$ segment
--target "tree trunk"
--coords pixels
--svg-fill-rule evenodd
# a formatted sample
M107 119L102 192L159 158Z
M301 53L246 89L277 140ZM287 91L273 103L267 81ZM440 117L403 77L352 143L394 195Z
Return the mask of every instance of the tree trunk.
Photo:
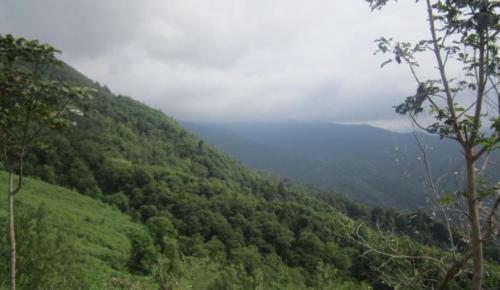
M500 117L500 94L497 90L497 95L498 103L497 101L498 107L498 114ZM500 129L496 131L496 134L497 138L500 138Z
M16 242L15 235L14 212L14 193L13 180L14 174L9 171L8 206L8 232L10 248L10 261L9 265L10 271L10 290L16 290Z
M481 228L479 214L479 207L476 189L476 178L474 164L474 160L472 156L472 150L468 149L466 153L467 186L467 190L466 194L467 196L469 220L471 227L471 241L473 260L473 290L481 290L482 279L483 275L483 247L481 233Z

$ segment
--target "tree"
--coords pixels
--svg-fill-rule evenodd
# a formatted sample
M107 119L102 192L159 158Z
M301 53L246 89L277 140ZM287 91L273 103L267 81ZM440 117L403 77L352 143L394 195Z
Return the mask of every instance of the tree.
M407 42L396 42L384 37L377 40L379 52L392 54L391 58L384 62L382 66L394 61L398 63L407 65L417 84L416 94L408 97L403 103L395 107L397 113L410 116L413 123L424 131L454 140L460 144L463 151L463 163L465 168L464 191L444 198L429 178L446 219L451 218L445 211L444 202L458 207L463 206L462 214L466 217L466 235L469 241L464 250L457 253L453 243L453 256L437 289L444 289L468 264L472 260L472 281L473 289L481 289L483 274L483 247L486 242L498 236L499 227L497 210L500 202L499 184L488 185L481 181L478 175L478 163L486 160L489 153L499 148L500 138L500 97L499 90L500 58L498 54L498 36L500 29L500 2L488 0L416 0L423 3L427 12L430 37L414 44ZM433 65L438 68L438 77L434 79L422 79L419 73L419 55L431 52L435 61ZM367 0L372 9L381 9L390 0ZM428 112L434 119L430 124L423 122L419 117L424 112ZM427 174L431 176L430 169Z
M14 200L14 195L21 190L23 174L23 163L26 156L33 147L38 144L41 136L48 129L54 129L71 125L70 114L80 113L74 105L76 100L89 98L90 89L75 87L62 82L50 79L49 73L58 67L62 66L62 62L58 60L55 55L60 51L47 44L43 44L36 40L28 40L10 35L0 35L0 157L4 167L8 174L8 228L10 252L10 289L16 289L16 246ZM14 181L17 174L17 182Z

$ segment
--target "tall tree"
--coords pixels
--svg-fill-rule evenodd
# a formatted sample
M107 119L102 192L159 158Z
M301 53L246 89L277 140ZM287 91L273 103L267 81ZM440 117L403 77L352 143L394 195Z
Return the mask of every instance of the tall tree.
M49 78L50 71L63 64L55 56L59 51L47 44L43 44L36 40L28 40L10 35L0 35L0 160L8 174L8 237L10 249L10 260L9 264L10 274L10 289L16 289L16 245L14 199L15 194L21 190L23 173L23 162L30 149L37 145L43 132L48 129L54 129L71 125L70 115L79 112L74 105L78 99L84 99L89 97L90 89L77 87Z
M443 289L472 261L472 279L473 289L481 289L483 274L483 246L488 240L498 236L499 224L497 211L500 201L499 184L487 185L481 183L477 173L478 163L492 151L499 148L500 128L500 104L499 87L500 59L498 53L498 45L500 1L484 0L417 0L425 7L427 14L429 38L412 43L406 42L396 42L389 38L381 38L377 40L379 52L392 54L390 59L384 62L382 66L394 61L398 63L407 65L417 84L416 94L406 98L405 102L395 107L397 113L410 116L415 125L429 133L454 140L460 144L463 151L465 172L464 191L445 201L463 206L463 213L466 218L468 244L465 250L451 259L449 266L438 288ZM423 79L419 74L419 54L431 52L435 60L433 64L438 70L438 77L434 79ZM372 9L382 9L390 0L367 0ZM434 119L430 123L421 121L418 115L427 111Z

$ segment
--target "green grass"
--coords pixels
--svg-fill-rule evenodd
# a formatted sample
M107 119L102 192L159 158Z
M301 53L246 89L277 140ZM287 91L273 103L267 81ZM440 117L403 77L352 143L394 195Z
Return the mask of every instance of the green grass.
M145 227L131 221L130 217L116 209L99 201L64 188L52 185L33 179L27 178L23 184L23 188L16 196L16 206L19 211L30 208L34 209L43 204L49 213L48 217L49 223L55 230L71 243L75 250L80 268L84 271L84 275L90 286L84 286L83 289L101 289L108 288L109 281L114 277L127 280L138 280L129 276L126 264L130 250L129 233L146 233ZM6 196L7 174L0 171L0 218L5 221L6 213ZM24 231L21 227L16 231Z

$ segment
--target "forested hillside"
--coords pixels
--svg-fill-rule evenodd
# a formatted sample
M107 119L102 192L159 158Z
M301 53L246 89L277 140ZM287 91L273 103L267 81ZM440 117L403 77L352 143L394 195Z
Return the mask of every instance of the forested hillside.
M184 126L218 148L228 153L250 166L299 181L322 189L338 191L356 199L373 204L406 208L428 208L430 194L426 178L421 149L412 133L397 133L365 125L350 125L319 123L256 123L198 123L182 122ZM417 134L426 148L433 175L441 184L455 190L463 179L463 168L459 161L461 157L461 149L452 142L428 135ZM500 171L497 154L490 162L488 175L493 181L498 180Z
M271 178L260 176L207 145L180 127L174 120L127 97L113 95L108 90L90 82L67 67L63 72L54 72L55 77L69 79L95 87L97 91L82 117L75 117L76 126L46 136L43 146L36 150L25 167L26 174L39 177L48 182L62 185L111 204L143 223L150 229L152 241L139 241L133 250L128 269L133 273L149 276L157 274L157 282L165 287L173 287L177 283L198 283L197 289L253 289L258 287L292 289L345 287L360 288L363 275L355 277L349 272L357 253L341 237L334 235L337 227L344 222L345 217L336 213L327 205L283 186ZM186 260L180 257L195 257L205 260L195 265L212 273L203 278L193 277L183 267Z
M48 222L53 228L64 227L64 231L56 231L68 239L67 243L77 247L73 252L92 263L88 273L76 270L79 289L102 289L95 285L109 285L118 289L366 289L419 289L432 278L442 275L439 265L414 259L392 260L365 249L352 235L358 234L379 249L400 249L411 257L442 252L441 246L446 239L445 229L423 215L412 218L393 211L369 208L332 196L321 199L319 194L287 182L259 174L213 148L181 127L171 118L128 97L114 95L105 87L93 82L66 66L63 70L51 72L51 76L94 87L96 91L91 101L80 105L84 110L82 116L74 116L74 126L43 136L43 145L36 148L25 165L25 174L78 191L94 199L74 197L76 193L29 180L27 189L19 193L21 205L30 205L35 212L44 199L38 196L47 193ZM487 285L494 286L500 281L498 265L488 264ZM375 223L395 242L389 245L378 239ZM390 234L394 229L414 237L428 237L427 246L407 236ZM97 201L108 203L131 217L133 223L115 211ZM29 222L18 221L19 233L30 231ZM455 281L454 287L467 289L468 280ZM35 271L40 271L20 262L19 271ZM101 271L94 281L87 282L79 276L94 277L93 271ZM58 281L55 277L44 290L56 287ZM21 254L26 260L34 256L29 251ZM56 269L53 273L67 275ZM108 245L110 249L101 249L102 245ZM26 285L38 285L27 280ZM99 225L94 234L94 224ZM113 236L115 229L121 233Z

